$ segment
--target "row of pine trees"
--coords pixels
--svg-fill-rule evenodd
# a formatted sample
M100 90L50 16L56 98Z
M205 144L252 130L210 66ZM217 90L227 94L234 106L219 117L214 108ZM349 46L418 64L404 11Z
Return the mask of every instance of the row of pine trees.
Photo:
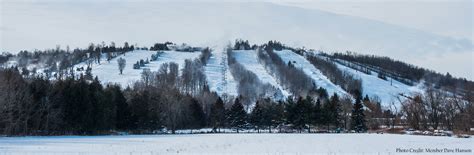
M323 104L320 99L314 100L311 96L304 97L299 97L295 99L290 98L285 101L274 102L269 99L265 99L256 102L251 112L247 113L240 101L238 97L229 109L224 109L222 105L222 100L219 99L213 106L213 113L211 113L211 124L214 129L219 128L231 128L237 131L244 129L255 129L258 133L261 130L267 130L271 132L275 130L279 132L303 132L305 131L309 133L316 131L314 127L318 127L318 131L328 132L330 131L339 132L350 129L356 132L363 132L367 131L364 109L360 98L357 98L350 116L350 120L344 120L344 114L341 109L338 95L334 94L329 100L325 99ZM350 126L346 126L344 125L346 121L350 121ZM226 115L217 115L220 113Z

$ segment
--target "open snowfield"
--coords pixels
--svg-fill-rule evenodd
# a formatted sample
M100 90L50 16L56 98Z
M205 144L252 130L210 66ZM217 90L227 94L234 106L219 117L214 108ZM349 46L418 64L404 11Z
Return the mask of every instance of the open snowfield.
M334 95L332 94L336 93L340 96L348 95L341 87L334 84L318 69L302 56L295 53L289 50L285 50L277 51L275 49L275 53L285 62L291 61L294 65L302 70L315 82L318 87L322 87L326 89L327 90L329 95Z
M433 149L437 148L442 149L474 149L474 138L469 138L465 139L449 137L438 137L403 135L381 134L186 134L184 135L141 135L119 136L69 136L47 137L4 137L0 138L0 154L10 155L23 154L76 154L118 155L122 154L131 155L178 154L395 154L397 148L408 149L412 148L415 149ZM436 153L439 154L454 154L452 153ZM423 154L429 154L425 150Z

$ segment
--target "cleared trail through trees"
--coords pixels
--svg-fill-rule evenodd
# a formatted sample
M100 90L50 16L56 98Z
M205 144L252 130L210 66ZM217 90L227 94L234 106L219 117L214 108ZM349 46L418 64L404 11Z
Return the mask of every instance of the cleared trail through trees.
M236 96L238 95L237 90L237 83L231 73L230 73L228 64L227 59L227 55L225 52L225 47L219 46L215 46L208 61L208 62L204 68L208 83L211 91L213 91L217 92L217 94L221 95L226 94L230 96Z
M318 69L302 56L289 50L285 50L277 51L273 51L285 62L290 62L296 67L304 71L313 81L318 87L322 87L326 89L330 95L336 93L340 96L349 95L348 93L344 91L341 87L332 83L326 76L322 74L320 70Z
M257 54L257 52L253 50L235 50L234 52L236 60L241 64L248 70L256 74L259 79L272 85L276 88L282 91L283 97L287 97L291 95L281 84L279 84L275 77L272 76L265 68L263 64L259 62Z

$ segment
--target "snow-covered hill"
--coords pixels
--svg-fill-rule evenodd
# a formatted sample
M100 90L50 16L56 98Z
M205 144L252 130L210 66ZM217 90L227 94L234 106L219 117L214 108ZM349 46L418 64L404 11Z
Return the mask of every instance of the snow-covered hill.
M103 58L100 64L94 63L92 65L92 74L95 78L96 75L102 83L115 83L119 84L124 87L128 86L134 82L141 79L141 73L143 70L143 68L147 68L151 71L157 71L162 64L166 63L173 62L178 64L181 70L184 66L184 61L187 59L194 59L199 58L200 52L186 52L170 51L166 51L159 57L157 61L152 61L140 69L133 69L133 64L142 59L143 60L150 59L151 55L156 53L156 51L140 50L136 50L134 51L128 52L124 55L119 56L113 59L109 62L104 59ZM122 58L126 59L126 65L123 74L119 74L118 65L117 59ZM74 67L76 68L80 67L87 68L87 63L80 63Z
M157 51L137 50L119 56L113 59L109 62L104 59L101 60L101 64L92 63L92 73L94 77L97 76L102 83L116 83L125 87L141 79L141 73L143 68L147 68L153 71L157 71L162 64L172 62L177 63L181 70L184 66L185 59L194 59L199 58L200 52L189 52L165 51L160 56L157 61L152 61L140 69L133 69L133 64L142 59L145 60ZM356 78L362 80L363 94L372 97L378 97L384 106L389 106L393 103L399 104L399 98L403 100L406 99L401 95L409 96L414 94L423 92L423 84L421 83L414 86L410 86L389 78L385 80L378 78L377 73L372 71L371 75L366 74L345 66L343 64L336 62L337 67L346 73L351 74ZM226 55L224 50L214 50L208 62L204 68L205 74L211 91L215 91L220 95L226 94L231 96L235 96L239 95L237 90L238 84L235 80L228 67ZM341 87L333 83L305 58L289 50L275 51L285 62L290 61L305 72L315 82L318 87L322 87L326 89L330 95L336 93L341 96L348 95ZM256 50L234 50L233 54L237 62L250 71L254 73L262 82L267 83L281 90L283 95L287 97L292 95L288 90L282 87L275 78L276 75L271 75L259 61ZM117 59L124 58L127 64L122 74L119 74ZM75 68L82 67L86 68L87 64L84 62L75 66ZM85 72L76 72L78 74Z
M389 106L393 103L398 106L400 103L400 101L404 101L406 98L403 96L411 96L417 94L423 93L423 84L422 82L412 86L407 85L389 77L385 80L378 77L378 73L370 70L371 74L370 75L356 70L349 67L345 66L340 63L336 62L337 67L341 70L354 76L354 77L362 80L363 96L367 95L372 98L376 97L381 100L383 106ZM344 63L350 63L349 61Z

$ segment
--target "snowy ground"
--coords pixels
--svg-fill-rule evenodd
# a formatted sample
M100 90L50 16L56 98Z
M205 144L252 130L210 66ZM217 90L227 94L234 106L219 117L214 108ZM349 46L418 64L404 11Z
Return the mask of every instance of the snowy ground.
M418 154L428 154L424 149L457 149L469 149L474 150L474 138L465 139L449 137L437 137L405 135L377 134L197 134L191 135L187 134L185 135L141 135L119 136L69 136L47 137L7 137L0 138L0 154L10 155L23 154L71 154L78 155L82 154L119 155L123 154L130 155L179 154L395 154L397 148L406 149L423 149L423 152ZM439 154L454 154L452 153L436 153Z
M157 61L152 61L140 69L133 69L133 64L141 59L146 60L147 58L150 59L152 54L156 53L156 51L138 50L126 53L125 56L121 55L113 59L108 62L104 59L102 59L101 64L94 63L92 69L92 74L95 78L96 75L102 83L117 83L125 87L140 79L141 75L142 69L148 68L152 71L157 71L161 65L165 63L174 62L178 64L181 70L184 66L184 61L187 59L193 59L198 58L201 53L199 52L184 52L170 51L166 51L159 57ZM119 73L117 61L121 57L126 60L126 65L121 76ZM86 69L86 63L81 63L75 66L78 67L83 67Z
M397 103L394 105L399 105L398 97L403 100L406 98L399 96L402 94L410 96L416 93L423 93L422 83L414 86L410 86L402 83L389 77L385 80L378 78L378 73L374 72L371 72L371 75L366 74L361 72L345 66L338 63L336 63L337 67L342 70L347 72L353 75L357 78L362 79L363 95L367 94L369 97L378 96L382 102L382 105L388 106L392 103Z
M257 52L253 50L236 50L235 49L234 54L236 61L243 65L246 69L256 74L259 79L263 82L266 82L272 85L276 88L280 89L285 97L290 96L290 93L279 84L274 77L267 72L265 68L258 60Z
M275 51L275 53L281 57L284 62L286 62L290 61L297 67L301 69L311 78L312 78L318 87L322 87L326 89L327 90L329 95L334 95L332 94L336 93L340 96L349 95L339 86L334 84L316 68L305 58L289 50L284 50L280 51Z
M214 91L219 95L227 94L232 96L236 96L238 95L237 88L237 84L233 77L228 68L227 57L226 53L224 53L223 48L218 48L217 51L213 51L211 56L206 66L204 67L207 80L211 91Z

